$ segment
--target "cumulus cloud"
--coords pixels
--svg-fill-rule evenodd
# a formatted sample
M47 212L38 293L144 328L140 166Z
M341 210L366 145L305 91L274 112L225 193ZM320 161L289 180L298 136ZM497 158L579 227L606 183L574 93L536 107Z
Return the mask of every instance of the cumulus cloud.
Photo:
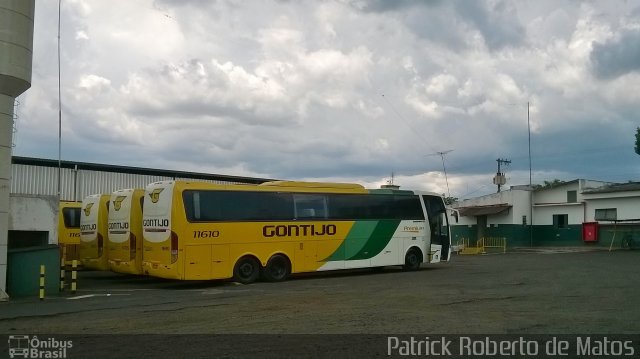
M624 32L617 37L601 43L597 42L594 43L590 58L592 62L595 75L604 79L610 79L618 77L631 72L635 72L640 70L640 29L633 29Z
M528 183L528 135L531 130L534 183L555 176L625 181L640 175L630 164L635 160L633 152L626 153L628 135L635 129L638 97L638 6L628 3L587 3L568 0L531 2L482 1L261 1L249 2L193 0L124 2L116 6L106 0L62 2L62 48L63 159L284 179L338 180L380 186L394 173L397 184L442 193L448 192L441 158L431 154L452 149L445 157L449 189L454 197L492 192L496 158L509 158L508 184ZM57 102L56 24L57 1L37 1L32 88L20 99L18 127L14 155L48 157L57 150Z

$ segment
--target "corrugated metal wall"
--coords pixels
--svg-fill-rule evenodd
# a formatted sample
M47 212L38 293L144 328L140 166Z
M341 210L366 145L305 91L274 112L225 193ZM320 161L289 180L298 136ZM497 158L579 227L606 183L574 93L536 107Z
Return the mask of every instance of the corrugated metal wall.
M168 177L131 174L126 173L108 172L97 171L79 170L77 182L78 186L78 195L77 199L80 200L89 195L99 193L110 193L119 189L132 188L144 188L148 183L164 180L171 180L172 178Z
M113 172L97 171L90 170L62 168L60 172L61 178L61 200L80 201L88 195L99 193L110 193L116 190L128 188L143 188L150 183L163 180L172 180L172 177ZM58 168L32 165L12 164L11 169L11 194L48 195L57 196L58 180ZM203 181L221 184L242 183L238 182L204 179L196 179ZM194 181L193 177L184 180Z
M26 165L11 164L11 194L18 194L43 195L50 195L57 196L58 176L58 169L51 167L30 166ZM75 175L74 170L64 168L60 170L61 178L61 191L63 199L73 200L74 179Z

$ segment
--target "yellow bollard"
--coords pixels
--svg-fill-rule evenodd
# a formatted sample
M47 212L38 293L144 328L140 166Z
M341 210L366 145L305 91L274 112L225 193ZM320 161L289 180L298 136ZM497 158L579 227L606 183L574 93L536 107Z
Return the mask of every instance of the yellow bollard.
M40 267L40 274L39 299L42 300L44 299L45 293L45 267L46 266L42 265Z
M74 259L72 262L72 267L71 286L71 293L74 294L76 293L76 289L77 273L77 260Z
M65 279L65 261L64 257L61 258L60 275L60 291L62 292L64 291Z

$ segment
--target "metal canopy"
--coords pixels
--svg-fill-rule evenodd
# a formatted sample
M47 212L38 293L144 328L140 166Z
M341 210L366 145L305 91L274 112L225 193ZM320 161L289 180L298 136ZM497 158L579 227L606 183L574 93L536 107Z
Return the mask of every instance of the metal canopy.
M457 209L461 216L478 216L487 215L498 214L507 210L512 207L512 205L506 204L499 204L497 205L478 206L468 207L461 207Z

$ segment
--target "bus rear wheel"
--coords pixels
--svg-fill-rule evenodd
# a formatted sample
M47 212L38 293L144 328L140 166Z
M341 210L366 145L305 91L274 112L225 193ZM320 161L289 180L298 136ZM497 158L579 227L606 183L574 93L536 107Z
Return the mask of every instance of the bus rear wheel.
M421 253L418 249L414 248L408 251L405 257L405 263L403 267L405 271L415 271L419 269L422 261L422 255Z
M287 279L291 272L291 266L289 260L285 256L277 254L271 257L267 263L263 271L263 276L265 280L272 282L276 282L283 281Z
M251 257L242 257L236 264L234 268L233 277L235 281L243 284L249 284L254 282L258 279L260 271L260 266L258 262L255 258Z

